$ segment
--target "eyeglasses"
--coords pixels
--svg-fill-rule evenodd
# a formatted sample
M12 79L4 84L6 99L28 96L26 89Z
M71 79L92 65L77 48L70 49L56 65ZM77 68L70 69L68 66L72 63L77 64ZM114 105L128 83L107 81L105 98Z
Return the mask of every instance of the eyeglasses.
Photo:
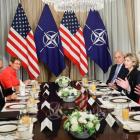
M13 64L21 66L21 64L19 63L13 63Z

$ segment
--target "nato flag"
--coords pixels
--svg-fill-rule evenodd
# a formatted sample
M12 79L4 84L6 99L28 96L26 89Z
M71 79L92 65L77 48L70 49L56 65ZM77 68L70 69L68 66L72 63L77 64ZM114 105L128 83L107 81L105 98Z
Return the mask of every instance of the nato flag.
M64 55L63 53L61 40L59 32L53 17L48 5L45 5L41 16L34 35L36 45L37 53L38 57L45 63L54 74L56 76L57 76L64 70L66 66L65 65Z
M109 67L112 65L112 61L111 59L109 45L108 41L108 37L107 32L100 16L98 12L99 11L90 11L88 17L83 31L85 40L87 55L102 69L105 74L107 72Z

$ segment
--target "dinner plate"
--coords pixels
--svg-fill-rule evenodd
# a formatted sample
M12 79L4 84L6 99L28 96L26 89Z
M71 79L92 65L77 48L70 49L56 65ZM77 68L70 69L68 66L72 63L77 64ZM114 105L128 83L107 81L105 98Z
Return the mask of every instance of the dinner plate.
M123 129L125 129L131 131L139 131L140 129L140 124L138 123L130 123L132 124L127 124L123 125Z
M112 109L117 106L114 104L108 104L110 103L101 105L102 108Z
M22 97L26 96L30 96L30 93L29 92L25 92L25 95L20 95L22 94L18 93L17 96Z
M129 118L132 122L133 121L140 122L140 114L132 114L134 115L130 115Z
M6 106L6 109L21 109L26 107L26 104L14 104Z
M110 89L108 88L101 88L96 90L103 91L103 92L106 91L110 91Z
M131 102L131 100L126 98L113 98L115 99L110 99L110 102L117 103L127 103Z
M27 136L23 138L19 137L17 133L16 136L15 135L14 139L23 140L32 138L34 135L35 134L29 133L28 136Z
M17 124L4 124L0 125L0 133L7 133L12 132L16 130L17 130Z
M98 84L98 86L105 86L109 87L104 83L100 83L102 84Z

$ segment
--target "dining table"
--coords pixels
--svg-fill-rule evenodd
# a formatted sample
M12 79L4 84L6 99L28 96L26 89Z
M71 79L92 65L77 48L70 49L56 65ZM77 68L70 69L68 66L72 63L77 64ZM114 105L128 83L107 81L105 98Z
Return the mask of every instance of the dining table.
M73 137L70 132L66 131L63 126L64 121L69 114L76 110L80 109L79 105L74 101L75 102L64 102L62 98L60 98L57 94L60 89L59 85L58 84L54 82L42 82L40 86L40 92L38 96L38 100L40 101L37 105L38 110L37 114L30 114L31 117L36 117L38 121L34 123L33 129L33 133L34 135L33 140L75 140L78 138ZM86 106L86 110L91 112L101 118L100 125L101 123L99 130L87 139L90 140L140 140L140 131L136 132L130 132L127 130L123 129L123 125L116 117L112 115L112 116L115 120L115 122L112 127L110 127L106 120L107 115L113 111L113 109L110 109L102 108L101 105L102 104L98 98L102 97L100 96L95 96L91 95L87 87L83 87L85 88L84 94L85 96L88 95L88 99L93 96L95 101L91 106L87 101ZM41 123L45 120L43 119L47 118L52 122L52 126L53 130L51 130L46 126L41 132ZM70 86L71 86L79 90L81 89L82 85L83 84L77 84L76 85L77 81L71 81ZM45 106L45 107L42 108L42 102L43 104L46 100L50 105L51 110ZM131 106L131 111L140 111L140 107L139 106L135 107L136 106L132 107ZM11 101L7 101L6 103L17 103L18 101L19 100L15 100ZM113 97L118 96L119 98L119 95L114 93ZM49 95L45 93L46 90L49 91ZM55 111L57 115L52 116ZM47 83L48 87L44 85Z

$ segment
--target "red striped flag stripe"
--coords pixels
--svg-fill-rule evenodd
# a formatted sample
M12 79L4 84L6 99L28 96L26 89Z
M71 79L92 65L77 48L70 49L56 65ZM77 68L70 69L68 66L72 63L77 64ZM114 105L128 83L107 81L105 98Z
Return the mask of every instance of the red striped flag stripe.
M29 76L33 79L34 79L40 74L38 62L36 51L36 49L33 35L32 30L31 30L25 39L23 38L11 27L9 33L8 37L7 42L6 50L13 56L17 56L22 60L22 64L28 72Z
M81 28L78 30L75 36L73 36L67 28L61 24L59 28L61 38L62 42L63 50L64 50L64 54L75 64L76 64L80 71L80 72L83 76L87 73L88 69L87 60L86 50L84 40L83 34Z

